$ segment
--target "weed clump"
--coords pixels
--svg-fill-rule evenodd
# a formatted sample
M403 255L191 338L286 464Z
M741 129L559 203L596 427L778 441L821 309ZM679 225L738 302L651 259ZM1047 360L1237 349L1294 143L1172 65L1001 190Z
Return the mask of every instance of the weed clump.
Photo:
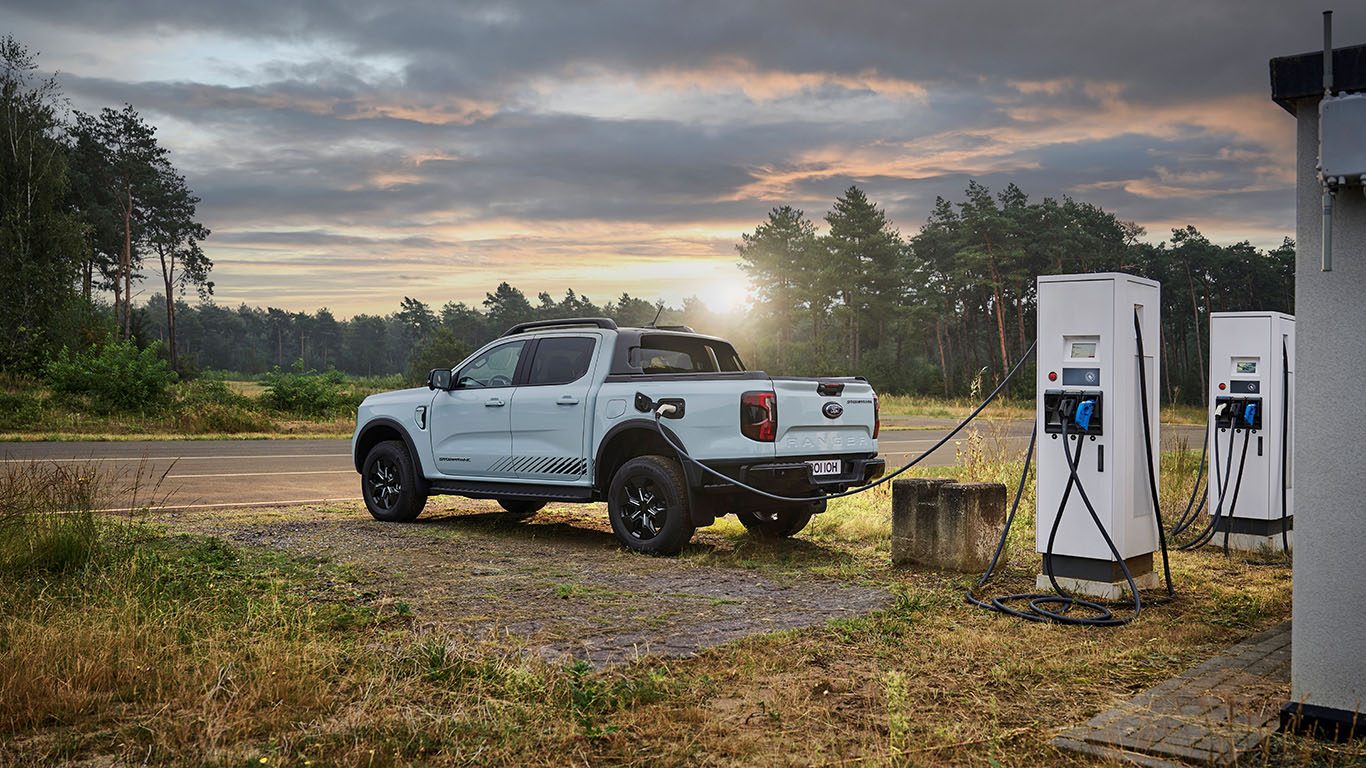
M99 535L94 515L95 497L95 478L90 468L56 465L8 465L0 477L0 574L11 577L39 572L64 573L84 567L98 551Z

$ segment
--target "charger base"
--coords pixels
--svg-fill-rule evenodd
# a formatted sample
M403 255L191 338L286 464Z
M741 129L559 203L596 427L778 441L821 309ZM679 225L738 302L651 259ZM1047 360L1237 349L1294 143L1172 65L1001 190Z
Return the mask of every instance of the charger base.
M1122 599L1128 597L1129 587L1119 562L1115 561L1053 554L1052 559L1052 571L1059 585L1068 592L1108 600ZM1153 552L1125 559L1125 563L1139 589L1151 589L1160 586L1159 577L1153 567ZM1041 572L1036 578L1036 588L1043 592L1052 591L1053 586L1046 572Z
M1222 548L1227 537L1229 550L1252 554L1268 552L1279 553L1284 551L1282 532L1283 528L1293 549L1293 528L1294 516L1289 516L1282 525L1281 518L1267 519L1243 518L1237 517L1220 519L1216 525L1214 534L1207 546Z

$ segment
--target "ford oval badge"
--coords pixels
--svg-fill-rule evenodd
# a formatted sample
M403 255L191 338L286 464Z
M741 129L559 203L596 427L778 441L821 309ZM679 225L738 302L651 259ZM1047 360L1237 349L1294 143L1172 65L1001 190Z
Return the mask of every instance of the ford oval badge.
M837 402L828 402L822 408L822 412L825 417L832 419L840 418L844 411L844 406Z

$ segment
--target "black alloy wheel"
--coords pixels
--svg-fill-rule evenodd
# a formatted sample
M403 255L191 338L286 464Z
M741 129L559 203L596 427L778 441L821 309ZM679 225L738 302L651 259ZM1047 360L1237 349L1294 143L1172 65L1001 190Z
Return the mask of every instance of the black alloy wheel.
M366 477L368 495L373 498L376 506L386 513L391 513L398 505L402 497L403 485L398 462L391 457L383 456L373 462Z
M636 476L627 479L623 485L624 499L622 503L622 514L623 524L629 534L638 540L650 540L659 534L668 515L668 505L663 501L662 494L650 478L643 476Z
M608 495L609 517L616 537L627 548L648 554L661 555L677 554L690 539L695 529L691 517L688 492L681 468L676 460L662 456L648 455L631 459L621 466L613 476Z
M404 443L397 441L386 441L374 446L366 456L362 469L362 494L367 507L375 519L385 522L409 522L417 518L427 501L427 494L421 486L418 474Z

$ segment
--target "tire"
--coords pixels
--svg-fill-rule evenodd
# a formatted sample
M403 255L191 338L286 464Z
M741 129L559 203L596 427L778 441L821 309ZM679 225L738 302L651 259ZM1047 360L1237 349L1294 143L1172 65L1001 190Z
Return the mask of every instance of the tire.
M678 553L691 538L695 529L691 519L688 492L681 468L675 460L657 455L648 455L631 459L621 466L613 476L608 495L609 518L616 537L628 549L652 555L673 555Z
M362 492L366 506L375 519L384 522L411 522L419 516L427 500L427 495L422 489L417 471L404 443L400 441L385 441L374 446L366 456L362 468Z
M749 533L757 538L768 539L788 538L800 532L809 522L812 516L825 511L826 501L822 500L804 504L795 504L777 509L740 512L737 516Z
M506 500L500 499L497 503L510 515L520 517L528 517L534 514L546 506L546 502L533 501L527 500Z

